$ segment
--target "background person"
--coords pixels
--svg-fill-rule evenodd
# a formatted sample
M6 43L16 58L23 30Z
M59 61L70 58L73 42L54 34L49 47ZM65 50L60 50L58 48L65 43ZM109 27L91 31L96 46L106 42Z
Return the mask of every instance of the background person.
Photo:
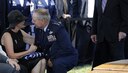
M94 67L103 63L110 61L124 59L124 42L126 35L127 30L128 32L128 10L126 10L128 7L128 0L95 0L95 5L93 21L92 32L91 38L94 43L96 43L95 55L94 56L93 67Z

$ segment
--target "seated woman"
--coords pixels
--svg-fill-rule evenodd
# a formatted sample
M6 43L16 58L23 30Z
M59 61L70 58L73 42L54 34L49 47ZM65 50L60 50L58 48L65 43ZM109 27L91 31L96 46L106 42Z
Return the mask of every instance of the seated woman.
M34 38L22 30L22 28L23 28L28 24L25 24L25 20L26 18L21 12L17 10L15 10L11 11L8 15L8 21L10 25L9 24L9 28L6 29L3 33L1 38L1 42L2 48L6 51L8 56L10 57L8 58L17 59L18 59L19 62L18 63L23 65L26 66L31 73L40 73L44 72L45 68L45 59L41 58L31 59L33 60L27 60L27 61L23 58L27 55L31 53L36 51L37 49L37 48L34 44ZM27 43L31 45L29 49L27 50L25 50L25 43Z

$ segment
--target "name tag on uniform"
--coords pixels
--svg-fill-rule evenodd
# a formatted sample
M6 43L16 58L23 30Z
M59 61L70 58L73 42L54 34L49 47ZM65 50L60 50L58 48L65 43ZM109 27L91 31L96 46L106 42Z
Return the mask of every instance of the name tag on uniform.
M47 37L48 41L51 42L56 41L56 39L55 35L50 35L48 36Z

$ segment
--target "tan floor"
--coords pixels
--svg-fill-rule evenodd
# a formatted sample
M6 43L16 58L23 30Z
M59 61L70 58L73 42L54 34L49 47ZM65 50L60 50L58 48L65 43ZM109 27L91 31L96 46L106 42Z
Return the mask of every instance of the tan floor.
M91 71L91 65L85 65L83 66L78 66L73 68L72 70L68 71L68 73L90 73ZM44 72L47 73L47 71Z
M71 70L67 73L90 73L91 67L91 65L83 65L85 66L81 66L75 67Z
M126 60L119 60L106 63L100 65L94 68L92 72L90 73L128 73L128 59L124 59Z

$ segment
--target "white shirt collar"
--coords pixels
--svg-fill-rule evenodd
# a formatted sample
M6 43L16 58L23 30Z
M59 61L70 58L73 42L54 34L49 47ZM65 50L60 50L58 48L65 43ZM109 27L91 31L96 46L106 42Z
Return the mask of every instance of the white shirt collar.
M46 32L48 25L46 25L44 29L44 32Z

